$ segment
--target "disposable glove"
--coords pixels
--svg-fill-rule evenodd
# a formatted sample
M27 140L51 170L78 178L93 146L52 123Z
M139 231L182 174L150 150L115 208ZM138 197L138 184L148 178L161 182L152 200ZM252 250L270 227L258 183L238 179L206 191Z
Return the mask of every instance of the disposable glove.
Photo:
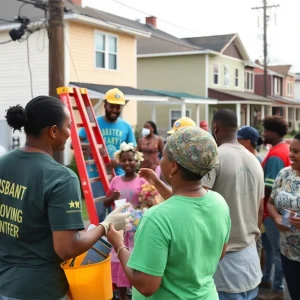
M130 203L127 203L117 208L110 213L103 222L100 223L100 225L102 225L104 227L106 234L108 233L110 224L113 224L115 229L118 231L124 229L128 220L129 215L130 217L130 213L129 211L123 212L122 211L126 209L130 206Z

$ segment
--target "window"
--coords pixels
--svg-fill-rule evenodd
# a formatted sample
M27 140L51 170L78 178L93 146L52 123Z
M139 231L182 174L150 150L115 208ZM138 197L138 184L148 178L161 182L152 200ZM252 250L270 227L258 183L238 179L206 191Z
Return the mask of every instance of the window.
M175 121L179 119L180 117L181 119L181 110L171 110L170 113L170 128L172 128ZM186 110L186 117L190 117L191 115L191 110Z
M290 96L294 95L293 94L293 83L291 82L287 82L287 94Z
M217 84L215 85L219 84L219 66L216 62L213 66L213 80L214 84Z
M249 71L246 71L245 74L245 90L253 91L253 80L254 82L253 78L254 76L253 72Z
M112 36L96 32L95 35L95 62L96 68L101 68L105 69L116 70L117 68L117 37Z
M225 86L229 86L230 84L230 76L229 67L230 66L226 65L224 67L224 84Z
M239 69L235 69L235 87L239 87Z
M274 94L277 95L281 95L281 79L276 77L274 79Z

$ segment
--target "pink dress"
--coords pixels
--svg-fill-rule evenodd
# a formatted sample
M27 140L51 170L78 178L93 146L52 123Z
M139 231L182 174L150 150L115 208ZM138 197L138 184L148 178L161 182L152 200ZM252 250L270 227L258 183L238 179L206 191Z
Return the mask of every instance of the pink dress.
M127 202L130 202L134 208L139 204L138 198L142 188L143 183L144 184L148 182L146 180L137 176L136 178L130 181L123 181L121 176L117 176L112 179L110 186L110 191L107 193L110 193L116 190L120 191L120 199L126 198ZM129 287L131 286L123 270L120 262L114 249L112 249L111 254L112 279L112 282L118 287ZM126 232L124 239L125 245L128 247L130 252L132 251L134 242L134 232Z

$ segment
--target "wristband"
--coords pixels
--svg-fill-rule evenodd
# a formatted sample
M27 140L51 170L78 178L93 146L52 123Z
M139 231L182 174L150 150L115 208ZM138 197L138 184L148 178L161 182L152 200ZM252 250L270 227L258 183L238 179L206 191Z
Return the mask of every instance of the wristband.
M122 249L127 249L129 252L129 248L126 246L121 246L117 251L117 257L119 257L119 254Z

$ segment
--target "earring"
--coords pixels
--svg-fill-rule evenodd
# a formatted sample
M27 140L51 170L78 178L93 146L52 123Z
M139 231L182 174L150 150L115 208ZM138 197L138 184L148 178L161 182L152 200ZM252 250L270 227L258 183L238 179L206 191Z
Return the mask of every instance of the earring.
M172 173L170 173L169 176L169 178L172 178Z

